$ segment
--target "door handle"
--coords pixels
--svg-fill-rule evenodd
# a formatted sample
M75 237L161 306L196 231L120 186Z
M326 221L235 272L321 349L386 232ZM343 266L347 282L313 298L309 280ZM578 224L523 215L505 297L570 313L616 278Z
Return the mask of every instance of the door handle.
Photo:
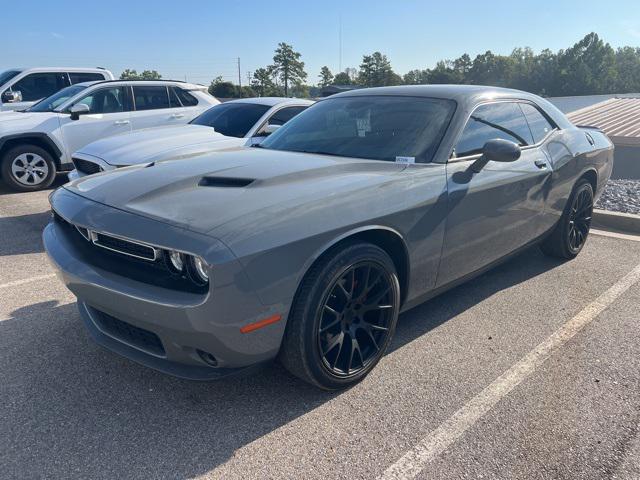
M547 167L547 163L545 161L541 160L535 160L534 163L537 167L541 169L545 169Z
M184 114L179 113L175 113L171 115L170 118L183 118L184 116Z
M114 122L114 125L118 125L118 126L122 125L126 125L130 123L130 121L128 120L118 120Z

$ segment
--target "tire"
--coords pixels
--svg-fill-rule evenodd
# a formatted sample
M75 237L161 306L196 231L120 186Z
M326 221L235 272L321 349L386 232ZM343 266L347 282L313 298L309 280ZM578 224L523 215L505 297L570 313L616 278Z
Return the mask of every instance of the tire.
M375 366L385 352L393 336L397 322L400 302L400 288L397 274L393 261L386 252L374 245L366 243L348 243L332 249L322 256L304 278L294 300L279 355L280 362L294 375L324 390L335 390L348 387L362 380Z
M593 200L594 196L592 184L582 177L575 185L564 212L551 234L541 243L540 248L546 255L564 259L573 259L580 253L587 239L590 227L593 208Z
M54 181L56 174L56 165L51 155L45 150L35 145L25 144L12 148L4 154L0 168L4 182L12 189L18 191L33 191L43 189L49 187Z

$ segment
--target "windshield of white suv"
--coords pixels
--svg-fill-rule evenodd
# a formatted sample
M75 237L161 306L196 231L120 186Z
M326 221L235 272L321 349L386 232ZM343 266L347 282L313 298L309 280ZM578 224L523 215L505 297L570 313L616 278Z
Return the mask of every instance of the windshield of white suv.
M32 112L51 112L68 100L86 88L88 86L74 85L65 88L54 94L42 100L30 107L27 111Z
M267 138L260 146L269 149L411 163L431 161L445 132L455 108L455 102L451 100L419 97L377 95L367 96L339 97L318 102L291 120Z
M1 73L0 74L0 86L1 86L11 79L18 75L21 71L19 70L8 70Z
M213 127L215 131L223 135L240 138L244 137L255 124L271 107L266 105L247 103L224 103L215 106L209 109L193 120L191 124Z

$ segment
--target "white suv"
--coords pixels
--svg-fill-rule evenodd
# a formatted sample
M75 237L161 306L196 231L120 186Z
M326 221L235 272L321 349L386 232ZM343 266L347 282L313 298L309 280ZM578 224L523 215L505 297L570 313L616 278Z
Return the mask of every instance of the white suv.
M0 172L5 183L16 190L24 191L35 190L47 187L53 182L57 171L68 171L73 168L71 154L85 145L102 138L144 128L185 124L219 101L206 92L206 87L183 82L159 81L107 81L82 83L68 87L39 102L23 112L0 112Z
M156 128L99 140L87 145L73 154L74 170L68 174L70 180L104 171L113 170L120 167L143 164L170 159L180 158L184 159L209 152L241 146L259 144L271 133L314 103L310 100L278 97L262 97L260 98L245 98L222 103L207 110L187 125L171 128Z
M110 71L100 68L46 67L36 68L13 68L0 73L0 111L22 110L27 108L42 99L50 96L68 86L84 82L108 80L113 80L114 76Z

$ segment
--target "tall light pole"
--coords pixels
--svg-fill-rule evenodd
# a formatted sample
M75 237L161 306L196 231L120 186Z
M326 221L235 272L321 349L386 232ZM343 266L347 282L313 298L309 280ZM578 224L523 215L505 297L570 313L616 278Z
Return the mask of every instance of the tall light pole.
M241 77L241 70L240 57L237 58L238 77L238 83L240 88L242 88Z

